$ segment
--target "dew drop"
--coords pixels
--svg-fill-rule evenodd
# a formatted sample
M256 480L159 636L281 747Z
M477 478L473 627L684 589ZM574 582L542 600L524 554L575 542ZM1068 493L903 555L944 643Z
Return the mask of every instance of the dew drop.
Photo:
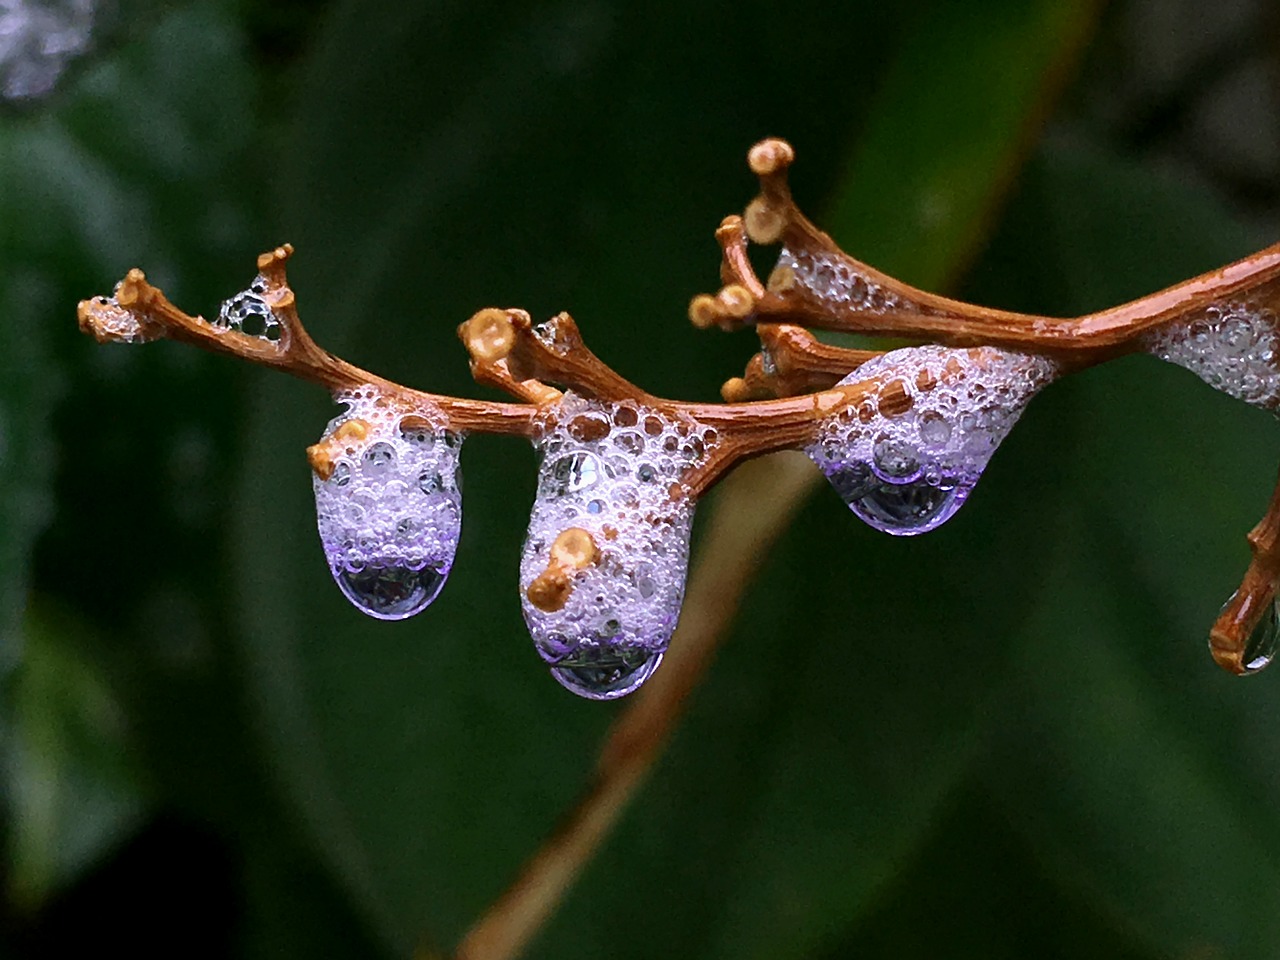
M607 644L583 645L551 668L551 674L559 683L577 695L594 700L609 700L623 697L640 687L658 667L663 657L663 652L654 652L642 647Z
M1277 649L1277 642L1280 637L1280 612L1276 609L1280 601L1274 601L1247 639L1242 658L1245 674L1257 673L1267 667L1275 657Z
M431 567L424 567L419 570L396 566L378 567L371 566L358 571L342 571L337 576L337 581L344 595L356 606L370 616L385 620L402 620L419 613L434 601L446 582L446 575Z

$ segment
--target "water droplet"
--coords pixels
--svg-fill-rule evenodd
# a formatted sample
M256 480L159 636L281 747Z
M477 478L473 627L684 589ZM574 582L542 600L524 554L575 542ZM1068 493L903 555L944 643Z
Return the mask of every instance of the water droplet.
M881 483L864 496L847 502L853 512L872 527L892 535L907 536L928 532L950 519L964 502L970 488L958 485L946 489L921 480L905 484Z
M1256 673L1267 667L1275 657L1277 649L1277 642L1280 637L1280 614L1277 609L1280 600L1271 604L1248 638L1242 656L1245 674Z
M404 567L389 566L385 567L370 566L358 571L345 570L336 574L336 580L344 595L356 606L368 615L385 620L399 620L411 617L427 607L438 595L446 580L446 575L430 566L415 570Z
M552 677L576 695L595 700L611 700L627 695L642 685L657 668L663 657L662 653L635 646L607 644L583 644L551 668Z

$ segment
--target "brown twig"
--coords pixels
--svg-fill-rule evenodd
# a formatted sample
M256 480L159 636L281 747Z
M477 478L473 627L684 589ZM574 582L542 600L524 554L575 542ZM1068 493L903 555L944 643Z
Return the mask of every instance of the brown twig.
M293 252L292 245L285 244L258 257L259 278L244 295L265 305L278 328L277 340L187 314L170 303L160 289L150 284L140 269L130 270L111 298L97 297L79 303L78 318L80 329L102 342L135 342L167 338L281 370L339 393L371 385L407 410L434 405L444 413L452 430L522 435L530 435L537 410L533 406L462 399L427 393L405 387L363 370L321 349L306 331L297 315L295 296L287 281L284 265Z
M829 389L864 363L881 355L883 351L859 350L844 348L823 343L803 328L789 324L758 323L756 330L764 349L750 359L741 378L730 378L721 388L722 397L729 403L800 395Z
M785 141L766 140L752 148L748 162L760 180L761 192L740 218L728 217L716 233L722 249L722 291L693 298L689 314L694 325L732 329L760 321L886 336L898 336L957 346L979 344L1058 355L1073 365L1087 365L1138 349L1141 336L1165 325L1193 320L1214 304L1229 299L1254 308L1280 309L1280 243L1236 262L1130 303L1074 318L1053 318L982 307L919 290L878 271L844 252L796 207L787 184L787 172L795 153ZM784 245L784 254L765 285L760 283L746 255L747 242ZM753 298L748 307L740 303L743 290ZM723 301L725 290L731 291L732 310Z
M1238 589L1228 601L1210 632L1210 650L1216 662L1229 672L1239 675L1255 672L1266 666L1275 649L1252 649L1252 641L1260 630L1266 630L1280 583L1280 478L1278 480L1265 515L1247 536L1252 558Z
M753 146L747 164L759 178L761 191L740 217L726 217L715 234L721 249L721 289L716 295L698 295L688 308L693 325L731 330L755 324L765 349L748 364L745 376L725 382L725 399L786 395L793 390L822 389L841 367L840 357L812 340L789 334L780 342L778 331L802 327L913 338L954 346L981 345L1051 355L1066 373L1150 346L1152 336L1175 325L1204 324L1212 313L1226 307L1262 318L1274 337L1280 304L1280 243L1231 264L1131 302L1075 318L1055 318L987 308L919 290L878 271L844 252L797 209L786 176L796 154L787 142L771 138ZM1251 672L1250 643L1271 613L1280 574L1280 486L1266 516L1248 536L1254 558L1241 585L1212 628L1210 644L1216 662L1233 673ZM783 244L783 251L766 284L759 282L747 255L748 242ZM1280 414L1280 393L1249 401ZM778 352L797 364L793 373L784 373Z
M568 313L536 327L523 310L483 309L458 328L476 381L506 392L521 403L476 401L415 391L360 369L320 348L302 327L284 269L293 249L286 244L258 258L259 278L241 295L215 323L180 312L135 268L111 296L80 303L80 327L102 341L177 340L291 373L340 394L370 385L410 413L429 406L440 411L454 431L537 436L548 417L558 417L564 395L552 383L603 402L629 400L700 427L708 442L705 453L672 488L671 497L697 498L742 460L811 443L820 424L834 415L896 416L911 402L902 378L913 373L905 363L843 386L835 385L880 352L843 349L820 343L804 327L904 337L971 349L973 362L1009 349L1051 356L1063 370L1075 369L1146 347L1142 339L1163 326L1194 321L1225 301L1261 312L1280 310L1280 245L1126 305L1075 318L1052 318L984 308L912 288L846 255L795 207L785 178L795 152L782 140L765 140L747 158L762 187L742 217L727 217L715 234L722 250L720 290L692 299L689 312L695 325L729 330L755 324L763 349L723 391L726 403L691 403L657 398L621 376L591 352ZM799 455L772 459L740 474L724 489L688 593L688 603L665 664L614 725L600 755L594 780L573 812L457 948L459 960L502 960L515 955L540 927L646 775L725 633L748 575L817 475ZM1214 626L1210 643L1215 660L1233 673L1249 673L1261 664L1250 641L1271 611L1280 578L1280 483L1266 515L1248 537L1254 556L1241 585ZM784 244L783 256L765 284L757 277L747 256L748 242ZM250 329L252 316L266 324L262 330Z

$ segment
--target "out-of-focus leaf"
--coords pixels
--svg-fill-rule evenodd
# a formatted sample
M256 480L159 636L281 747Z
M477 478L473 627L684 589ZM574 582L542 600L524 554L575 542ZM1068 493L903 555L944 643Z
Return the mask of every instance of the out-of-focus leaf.
M684 396L711 389L752 347L728 338L692 338L682 318L689 294L714 282L712 227L750 195L750 178L733 167L760 134L785 133L802 151L796 191L819 197L833 148L870 115L888 138L903 90L879 90L905 24L876 4L849 4L820 18L782 16L769 4L740 5L732 19L710 6L553 5L545 8L409 8L375 23L352 3L337 6L318 42L281 179L282 232L299 247L292 275L303 315L322 344L382 373L443 392L474 393L450 328L482 305L521 304L537 314L572 308L595 350L650 389ZM650 788L549 930L544 949L555 954L649 955L657 942L715 954L796 954L834 937L899 864L970 755L973 721L987 702L1022 611L1017 605L958 619L953 611L1018 576L1034 583L1037 554L1019 550L1031 492L1018 465L1037 455L1015 443L953 529L910 545L862 531L832 498L814 507L774 557L747 606L746 628L723 659ZM241 623L280 770L314 832L391 943L403 944L423 926L447 943L501 888L584 782L601 728L618 707L576 701L542 673L519 618L514 569L533 477L532 457L507 441L469 440L464 538L450 584L431 610L406 625L367 621L343 602L330 580L315 539L303 447L319 434L331 410L292 384L264 381L243 474L244 509L238 514ZM994 139L977 153L1002 160L965 166L958 196L991 198L1007 174L1025 115L1008 108L989 129L960 132ZM1040 18L1018 19L1041 50L1075 41L1088 8L1040 4ZM856 189L916 202L922 168L903 164ZM957 257L974 241L951 228L939 242ZM928 70L927 46L908 40L902 56ZM786 76L762 67L772 49L788 51ZM998 30L985 50L997 59L1012 35ZM960 4L938 4L937 17L973 16ZM1028 69L1021 81L1039 89L1046 74ZM851 36L878 38L848 57ZM979 57L969 94L982 101ZM991 73L1003 96L1013 81ZM900 215L877 229L903 230ZM1012 574L995 562L1016 555Z
M221 498L235 456L241 400L234 388L234 366L173 344L127 348L95 346L75 331L75 303L95 293L108 293L127 267L141 266L180 303L208 313L235 268L248 280L259 236L249 161L262 146L254 66L230 4L199 0L138 19L135 41L99 59L44 109L0 125L0 407L0 480L10 523L0 523L0 574L6 647L10 613L26 593L26 573L9 565L28 546L42 492L30 479L52 480L49 462L57 442L56 515L37 547L33 582L49 606L93 623L72 655L55 629L16 675L10 763L14 884L28 901L76 879L76 873L133 828L140 811L116 775L124 747L111 724L129 728L130 770L145 778L157 806L187 824L218 825L211 845L243 843L247 875L259 879L284 849L300 880L297 885L253 883L246 943L274 920L277 929L303 913L317 938L356 925L341 897L331 896L322 910L296 907L322 880L311 850L296 840L261 765L257 737L247 721L239 664L226 627ZM198 847L172 882L200 887ZM55 413L50 394L58 370L70 372ZM32 922L54 924L69 901L59 901Z
M920 856L903 871L864 925L828 955L829 960L934 960L942 954L949 960L1116 960L1154 960L1163 955L1146 952L1072 893L1058 888L1029 853L1023 841L990 806L986 797L964 789L934 830Z
M6 516L0 527L0 679L6 676L22 656L20 623L28 592L30 555L33 540L49 519L52 506L50 494L53 450L48 436L52 409L58 391L56 373L49 359L46 336L39 319L41 305L52 293L51 285L42 281L37 272L14 264L0 279L0 497ZM0 218L4 218L4 203L0 197ZM0 258L5 256L4 245L0 244Z
M975 4L961 0L942 0L916 8L902 48L878 85L876 106L854 148L847 174L824 224L854 255L908 282L935 289L954 280L978 249L997 210L990 197L1012 180L1045 115L1050 95L1066 80L1102 4L1095 0L1054 3L1037 0L1003 0Z
M1241 681L1218 670L1205 649L1208 628L1248 561L1243 535L1262 512L1275 472L1277 427L1271 417L1215 393L1186 372L1141 356L1089 372L1062 386L1078 406L1078 422L1062 493L1073 501L1074 534L1052 546L1058 568L1039 590L1041 606L1014 689L1020 692L1000 728L1005 735L988 773L995 790L1050 866L1157 949L1170 955L1261 959L1280 953L1280 781L1274 725L1280 699L1274 676ZM1072 313L1126 299L1238 257L1255 246L1227 214L1188 188L1098 154L1059 145L1037 165L1029 201L1043 216L1022 219L1020 230L1038 229L1046 303ZM1023 250L1033 245L1025 233L1008 236L998 249Z
M39 905L47 895L98 861L139 823L147 805L127 756L128 733L125 718L96 665L85 656L83 639L73 637L78 628L37 613L27 619L22 664L10 683L5 781L11 819L8 862L8 893L16 905L29 909Z

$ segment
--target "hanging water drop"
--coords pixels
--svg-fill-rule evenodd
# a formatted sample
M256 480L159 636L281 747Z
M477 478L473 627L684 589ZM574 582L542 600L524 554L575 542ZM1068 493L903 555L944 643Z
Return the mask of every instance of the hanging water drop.
M447 575L432 567L426 567L416 570L403 566L369 567L357 571L344 570L339 572L336 579L341 591L357 608L378 619L399 620L411 617L427 607L438 595L445 583Z
M1246 642L1242 656L1245 674L1257 673L1267 667L1275 657L1277 649L1277 642L1280 637L1280 613L1277 608L1280 603L1280 599L1270 604L1259 622L1254 628Z
M521 606L536 650L556 681L578 695L592 699L615 699L636 690L658 667L678 619L685 583L693 505L688 499L671 497L672 484L693 464L693 453L682 457L682 441L696 435L703 448L715 441L692 422L676 421L630 402L615 408L568 393L549 411L555 420L534 443L542 456L534 504L520 565ZM646 450L665 447L670 439L677 454L663 459L662 472L673 481L659 483L659 470L651 460L640 461ZM586 421L605 425L604 432L571 428ZM640 439L634 427L642 422L646 439Z
M872 492L849 504L853 512L872 527L894 535L912 535L934 529L952 516L962 504L964 498L959 487L944 489L922 481L903 485L881 484Z
M586 698L600 700L614 699L627 695L640 687L658 667L664 654L642 648L617 645L599 645L582 648L571 657L562 660L550 670L553 677L567 689Z
M842 384L883 379L879 402L861 405L858 417L833 415L824 424L817 439L806 451L853 513L873 528L898 536L918 535L939 527L959 510L976 484L992 455L1032 396L1055 376L1056 366L1046 358L986 348L967 350L930 345L893 351L871 361L844 379Z
M424 409L407 416L378 403L376 389L369 387L336 397L348 405L348 411L330 424L322 441L310 449L320 539L333 576L344 596L361 611L378 619L399 620L415 615L433 602L442 590L454 560L461 528L461 494L458 482L460 437L446 431L447 422L439 409Z

